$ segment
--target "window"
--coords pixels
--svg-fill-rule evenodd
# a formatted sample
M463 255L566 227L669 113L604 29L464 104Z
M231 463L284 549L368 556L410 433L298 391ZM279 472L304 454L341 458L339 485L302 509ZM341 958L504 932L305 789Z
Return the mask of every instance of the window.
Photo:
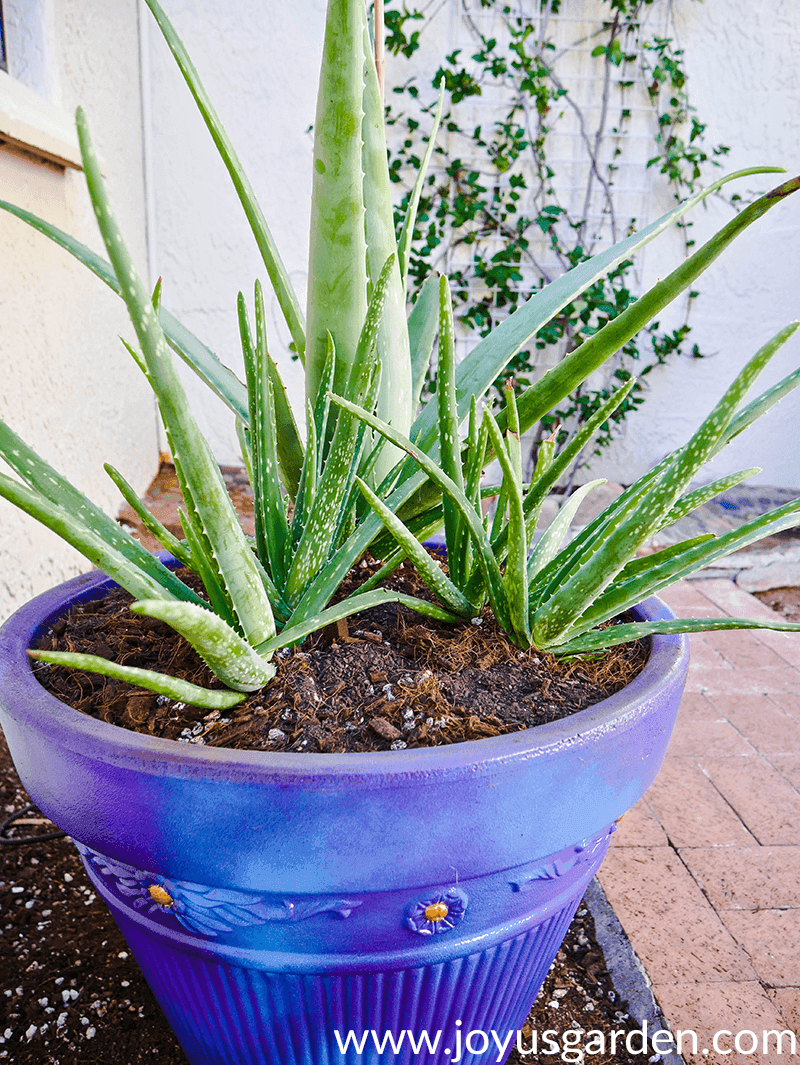
M8 71L5 38L5 32L3 20L2 0L0 0L0 70Z

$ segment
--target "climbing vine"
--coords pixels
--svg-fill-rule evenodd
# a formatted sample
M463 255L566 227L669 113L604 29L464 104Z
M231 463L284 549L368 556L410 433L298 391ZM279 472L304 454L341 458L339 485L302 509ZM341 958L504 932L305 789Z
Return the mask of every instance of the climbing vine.
M410 62L394 64L394 88L387 97L391 176L399 187L397 218L399 227L435 105L436 86L445 81L446 113L415 230L410 265L412 284L417 290L433 268L448 272L464 332L483 336L541 286L636 228L620 175L653 170L661 174L678 200L693 194L727 147L707 144L706 129L688 99L682 51L669 31L669 0L597 0L598 21L591 24L572 21L580 36L564 45L564 18L576 13L575 0L530 0L525 4L499 0L456 0L468 45L443 56L430 85L414 76L413 57L424 41L430 11L399 0L385 0L386 51ZM633 264L627 260L563 310L509 366L497 389L510 377L525 386L547 365L577 347L635 299L637 285ZM690 291L683 322L671 331L654 322L622 348L604 379L583 387L544 421L541 432L551 432L556 422L564 439L599 407L613 387L635 374L640 379L675 354L702 357L690 335L689 306L698 293ZM617 425L644 400L644 389L639 382L613 417ZM574 75L582 66L593 81L589 102ZM615 426L606 424L597 448L611 442ZM687 223L681 231L687 249L693 244ZM579 147L567 160L563 144ZM479 106L488 96L493 107Z

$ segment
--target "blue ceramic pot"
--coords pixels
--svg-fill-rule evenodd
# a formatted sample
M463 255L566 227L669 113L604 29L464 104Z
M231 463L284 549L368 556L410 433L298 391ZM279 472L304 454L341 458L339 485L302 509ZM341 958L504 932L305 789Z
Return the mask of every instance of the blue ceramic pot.
M31 642L74 602L101 596L112 584L97 572L74 579L24 606L0 631L0 717L20 776L35 804L75 840L97 892L105 899L193 1065L331 1065L380 1062L476 1063L498 1060L492 1032L502 1040L521 1027L587 885L600 864L616 820L647 790L663 760L682 690L689 656L684 638L656 637L645 669L624 691L567 719L509 735L425 750L349 755L265 753L199 747L140 735L95 720L59 702L36 683L25 652ZM637 610L642 619L672 616L653 598Z

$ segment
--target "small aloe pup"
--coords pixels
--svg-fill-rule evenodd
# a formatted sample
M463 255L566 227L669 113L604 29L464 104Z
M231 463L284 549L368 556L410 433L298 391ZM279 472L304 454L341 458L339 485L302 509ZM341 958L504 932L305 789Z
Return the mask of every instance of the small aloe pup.
M435 134L433 130L399 239L394 231L380 94L363 0L329 0L315 134L307 325L251 186L182 42L156 0L147 0L230 174L306 374L306 439L302 441L267 340L263 291L255 285L253 320L241 295L238 310L246 377L245 385L162 306L160 284L152 296L140 280L114 220L82 110L78 112L78 132L89 191L109 260L105 260L45 221L7 203L1 205L75 255L126 301L138 345L127 347L156 393L184 498L183 539L179 541L146 512L120 473L108 472L150 531L202 580L207 598L200 597L30 450L9 427L0 424L0 453L20 480L0 474L0 493L52 528L134 596L133 611L163 620L187 638L226 688L211 691L93 657L36 653L40 657L113 676L202 707L230 706L273 678L272 653L329 623L381 603L399 601L438 619L455 621L474 614L487 599L517 642L571 650L592 649L594 627L612 612L683 572L684 555L657 556L647 579L632 554L648 534L698 497L680 495L699 464L758 412L749 408L729 420L750 378L738 386L700 442L679 452L602 516L589 539L555 554L572 501L528 556L541 501L579 445L574 441L559 456L545 443L531 487L522 485L519 436L562 400L695 279L740 232L799 186L791 180L745 209L700 250L498 415L478 414L477 404L517 352L578 295L726 182L727 177L535 294L455 367L452 314L446 283L429 278L407 317L405 285L416 211ZM189 410L169 349L183 358L235 413L254 492L255 540L243 535L213 457ZM443 607L375 587L406 553L417 561L443 600ZM337 605L329 605L345 576L369 546L392 557L377 576ZM481 469L493 454L504 468L499 505L491 530L483 526L478 507ZM451 577L435 572L417 542L445 522ZM437 331L440 335L437 395L416 412ZM796 382L790 379L756 403L765 408ZM465 463L458 427L469 420ZM395 551L384 524L402 544Z

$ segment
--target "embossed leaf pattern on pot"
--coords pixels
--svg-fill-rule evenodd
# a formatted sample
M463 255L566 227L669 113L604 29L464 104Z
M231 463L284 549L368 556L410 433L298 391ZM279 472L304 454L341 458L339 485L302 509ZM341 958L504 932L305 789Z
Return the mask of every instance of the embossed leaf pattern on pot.
M286 922L304 920L326 912L345 919L362 901L325 896L313 896L306 898L266 898L239 891L217 888L186 881L181 881L139 869L107 857L81 845L77 846L85 862L112 880L119 894L131 900L133 908L149 914L159 913L174 916L183 927L194 933L212 936L233 931L235 927L246 927L279 921Z

